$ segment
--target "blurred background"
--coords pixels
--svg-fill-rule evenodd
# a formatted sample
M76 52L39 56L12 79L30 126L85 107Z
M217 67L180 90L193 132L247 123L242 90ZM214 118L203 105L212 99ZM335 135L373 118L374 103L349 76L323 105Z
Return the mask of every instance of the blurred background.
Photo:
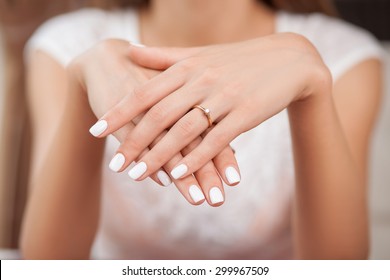
M60 0L53 1L43 0L0 0L0 258L18 258L17 246L20 224L26 199L28 170L30 133L25 107L23 65L23 47L30 34L46 19L54 15L84 6L87 1L89 5L100 1ZM371 259L390 259L390 16L390 0L336 0L335 2L341 17L355 24L370 30L381 42L386 52L385 63L385 89L382 105L382 109L374 135L371 155L369 195L371 224Z

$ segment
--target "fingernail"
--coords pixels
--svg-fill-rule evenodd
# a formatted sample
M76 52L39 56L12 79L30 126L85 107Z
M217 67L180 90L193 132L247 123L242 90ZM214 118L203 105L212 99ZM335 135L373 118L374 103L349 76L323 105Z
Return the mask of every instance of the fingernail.
M224 201L223 195L219 188L217 187L213 187L210 191L209 193L210 197L211 203L214 204L220 203Z
M177 179L184 175L188 170L188 167L184 164L180 164L180 165L174 168L171 172L172 177L175 179Z
M134 180L138 179L139 178L146 172L147 168L147 166L145 162L140 162L131 169L128 173L129 176Z
M125 156L121 153L117 153L112 159L109 164L109 167L112 171L117 172L121 169L125 162Z
M131 45L137 47L143 48L147 46L144 45L139 43L131 42L130 43Z
M240 176L236 169L235 168L230 166L226 168L225 173L227 180L229 183L230 184L234 184L240 182Z
M103 120L100 120L94 124L90 129L89 131L92 135L96 137L103 133L106 129L107 129L108 125L107 121Z
M189 187L189 193L192 199L195 203L198 203L200 201L205 199L205 198L202 191L200 190L198 186L194 185L193 185Z
M160 182L165 186L167 186L171 184L172 182L168 174L165 172L161 170L159 172L158 170L157 176Z

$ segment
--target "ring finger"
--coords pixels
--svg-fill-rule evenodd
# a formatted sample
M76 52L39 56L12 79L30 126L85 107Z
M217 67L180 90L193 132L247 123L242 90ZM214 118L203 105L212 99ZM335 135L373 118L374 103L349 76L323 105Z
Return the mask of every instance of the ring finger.
M140 153L154 141L162 132L170 127L179 119L186 114L193 104L197 103L200 96L200 94L194 94L188 95L188 90L181 88L165 98L148 110L139 122L135 122L136 124L135 128L128 134L123 142L118 149L118 152L125 156L126 160L124 168L138 157L140 157Z
M157 144L150 150L130 172L132 172L137 175L131 177L135 180L142 180L150 174L154 172L166 163L171 158L192 142L197 137L208 128L209 124L208 119L202 111L196 108L189 112L179 120ZM177 179L188 170L180 170L180 168L174 170L171 175ZM212 111L212 118L218 118L224 113L217 110ZM211 108L218 108L218 106L214 106L213 103L209 103Z

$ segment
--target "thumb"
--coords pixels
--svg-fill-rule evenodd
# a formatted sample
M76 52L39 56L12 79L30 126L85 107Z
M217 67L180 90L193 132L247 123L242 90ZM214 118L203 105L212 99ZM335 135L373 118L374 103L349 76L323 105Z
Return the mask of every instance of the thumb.
M139 45L130 44L130 49L129 56L132 61L141 66L157 70L164 70L168 68L179 61L192 56L196 54L202 50L202 47L190 48L170 48L150 47L146 47Z

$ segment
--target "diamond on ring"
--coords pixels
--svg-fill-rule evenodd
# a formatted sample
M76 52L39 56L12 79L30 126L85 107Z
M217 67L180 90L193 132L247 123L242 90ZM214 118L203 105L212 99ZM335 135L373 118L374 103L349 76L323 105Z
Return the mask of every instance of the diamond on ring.
M195 109L194 108L200 109L204 114L207 118L208 122L210 128L211 127L213 122L212 121L211 117L211 113L210 109L206 108L202 107L204 106L199 105L195 105L191 108Z

